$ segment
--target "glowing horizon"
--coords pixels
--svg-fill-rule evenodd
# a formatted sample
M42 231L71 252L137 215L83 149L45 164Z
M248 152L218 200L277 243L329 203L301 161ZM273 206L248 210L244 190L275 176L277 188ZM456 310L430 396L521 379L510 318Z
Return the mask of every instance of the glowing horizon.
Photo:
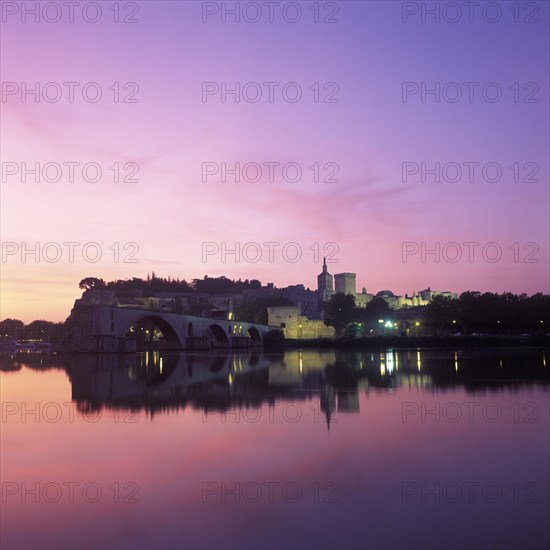
M106 5L98 23L88 23L76 12L74 24L65 16L57 23L21 21L21 14L3 14L1 46L2 87L0 155L2 159L1 212L2 244L56 243L64 252L58 261L22 259L20 251L2 258L0 318L64 320L81 292L77 283L88 275L109 280L156 275L190 280L208 275L273 282L278 287L301 283L314 290L327 242L339 246L328 272L356 272L358 291L391 290L400 295L429 287L459 293L468 290L523 293L550 292L548 125L548 4L539 3L538 24L515 22L513 12L505 8L500 21L422 22L419 14L403 16L403 2L338 2L337 23L313 23L314 12L304 9L302 19L293 24L276 15L273 24L265 17L257 23L222 21L221 15L203 11L210 2L140 2L135 24L116 23ZM264 253L258 262L203 255L203 243L259 244ZM65 169L57 182L54 168L22 181L22 163L29 168L55 163ZM58 83L46 89L47 98L23 93L23 83ZM299 243L303 257L294 264L280 253L284 245ZM98 243L103 256L95 264L80 253L86 243ZM237 183L230 171L222 181L221 164L250 166ZM102 168L102 180L92 184L94 172L82 175L81 166L94 162ZM429 255L421 262L421 242L431 249L440 242L440 262ZM403 259L404 243L417 243L420 251ZM103 97L96 102L81 98L87 82L88 99L100 88ZM281 243L271 263L266 242ZM72 263L65 242L79 243ZM304 96L294 104L290 99L295 89L297 82ZM456 262L451 242L461 244L462 258ZM503 256L495 262L490 243L497 243ZM241 83L240 102L233 102L234 83ZM302 177L293 183L292 165L302 168ZM467 242L480 243L469 262ZM77 163L73 182L65 163ZM440 82L439 103L429 93ZM439 163L440 183L429 172ZM501 180L492 182L496 166L502 169ZM265 162L274 166L275 178L271 181ZM460 181L452 182L457 166L463 171ZM256 165L263 167L262 177L255 182ZM224 81L229 91L223 103L221 91ZM503 98L492 102L491 97L500 88ZM263 95L257 103L250 100L259 89ZM73 103L67 82L75 82ZM61 100L50 101L60 89ZM280 168L290 166L285 179ZM458 89L464 98L453 101ZM469 169L476 169L471 183Z

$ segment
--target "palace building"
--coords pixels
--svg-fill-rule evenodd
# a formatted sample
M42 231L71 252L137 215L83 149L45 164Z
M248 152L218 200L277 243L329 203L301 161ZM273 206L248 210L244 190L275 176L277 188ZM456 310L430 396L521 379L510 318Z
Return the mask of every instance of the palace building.
M356 292L356 274L349 272L340 273L333 276L327 270L326 260L324 259L322 272L317 276L318 286L317 293L320 309L322 309L322 304L328 301L336 293L350 294L355 297L355 302L357 307L365 307L375 296L384 299L388 304L390 308L395 310L404 308L428 305L434 297L440 295L452 298L458 298L458 294L446 291L434 291L429 287L423 290L413 292L412 296L405 294L404 296L396 295L390 290L383 290L375 294L368 294L364 286L360 294Z

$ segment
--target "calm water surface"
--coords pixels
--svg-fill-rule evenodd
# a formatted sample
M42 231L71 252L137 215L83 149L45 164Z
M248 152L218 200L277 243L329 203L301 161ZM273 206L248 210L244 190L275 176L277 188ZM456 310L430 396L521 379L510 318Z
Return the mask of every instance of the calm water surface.
M203 548L542 549L550 547L550 350L538 349L461 350L445 349L392 349L356 352L295 350L278 354L250 353L99 355L68 356L39 353L3 354L1 362L1 473L2 487L1 546L6 549L155 548Z

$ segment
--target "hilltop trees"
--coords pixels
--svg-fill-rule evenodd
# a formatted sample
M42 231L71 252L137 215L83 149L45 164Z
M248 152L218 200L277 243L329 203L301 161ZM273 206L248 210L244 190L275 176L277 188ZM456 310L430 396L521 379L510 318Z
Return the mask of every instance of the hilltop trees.
M205 275L203 279L193 279L192 286L193 290L200 293L219 294L235 292L239 292L246 289L255 289L261 287L261 282L255 279L242 281L240 279L237 281L232 280L224 276L221 276L216 278Z
M168 278L157 277L153 271L146 279L134 277L130 279L121 280L117 280L106 282L102 279L94 277L87 277L81 280L79 284L79 288L87 290L112 290L117 291L138 290L156 292L168 292L195 293L217 294L239 292L246 289L256 289L261 287L261 282L255 279L249 280L232 280L224 276L216 277L210 277L205 275L203 279L195 279L190 283L183 279L167 277Z
M79 283L79 288L88 290L91 289L96 289L105 288L106 285L104 280L98 278L92 277L88 277L83 279Z

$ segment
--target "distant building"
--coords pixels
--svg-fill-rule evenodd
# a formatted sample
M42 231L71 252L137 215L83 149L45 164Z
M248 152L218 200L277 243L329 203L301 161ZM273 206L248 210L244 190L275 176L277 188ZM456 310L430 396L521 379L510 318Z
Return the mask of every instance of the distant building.
M332 290L332 276L327 273L330 278L330 289L322 290L320 286L318 292L320 302L325 302L329 300L331 296L337 293L350 294L354 296L356 306L364 308L372 300L373 296L372 294L368 294L365 287L363 287L361 293L356 292L356 273L345 272L334 275L334 290ZM322 277L325 275L325 266L322 274L318 276L318 281L319 285L327 279Z
M445 291L434 291L429 288L417 292L413 292L413 296L405 295L406 296L396 295L390 290L383 290L374 295L367 292L364 286L360 294L356 292L356 274L349 272L340 273L333 276L328 273L325 260L324 260L322 273L318 275L318 288L317 292L319 304L326 302L336 293L350 294L355 297L355 303L357 307L364 308L375 296L384 299L392 310L428 305L432 301L435 296L444 296L455 299L459 296L455 293Z
M337 293L350 294L354 296L356 295L356 273L339 273L334 276L335 286L335 292Z
M308 288L306 289L303 284L297 284L280 289L280 296L281 296L287 299L295 305L299 307L301 311L304 315L311 315L316 313L318 309L318 304L317 293Z
M371 294L367 293L366 289L364 286L361 293L357 293L355 294L356 302L356 307L360 307L364 308L373 298L373 294Z
M277 306L275 307L268 307L268 325L281 330L287 339L301 339L330 338L334 337L335 331L334 327L326 326L322 320L312 320L304 316L298 306Z
M322 273L318 275L317 279L318 283L318 296L319 302L326 302L330 299L333 294L333 276L328 272L326 262L326 258L323 258L323 268Z

